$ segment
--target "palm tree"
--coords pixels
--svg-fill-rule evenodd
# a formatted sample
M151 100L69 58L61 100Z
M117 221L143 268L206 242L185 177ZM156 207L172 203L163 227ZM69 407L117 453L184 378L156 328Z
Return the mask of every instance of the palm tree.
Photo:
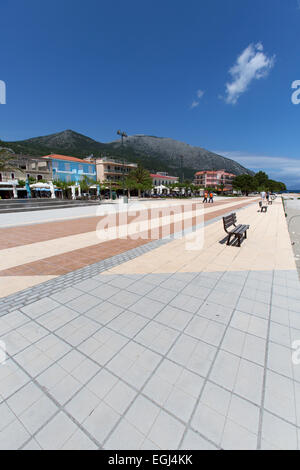
M141 166L139 165L137 168L130 173L126 180L126 186L129 191L129 195L131 189L137 189L138 191L138 196L140 199L141 195L141 191L152 189L152 180L149 171L145 169Z

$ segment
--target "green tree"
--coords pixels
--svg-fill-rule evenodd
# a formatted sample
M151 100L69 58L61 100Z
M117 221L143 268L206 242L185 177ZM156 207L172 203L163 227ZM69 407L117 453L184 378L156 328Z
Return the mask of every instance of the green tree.
M95 181L95 180L86 176L84 176L80 182L79 181L80 187L83 193L87 193L89 191L90 187L97 183Z
M1 149L0 152L0 171L2 172L17 171L15 170L21 171L14 163L14 161L15 155L5 149Z
M129 174L126 180L125 184L130 194L130 190L132 190L136 189L138 192L138 196L140 199L141 195L142 190L143 191L152 189L153 185L152 183L152 179L148 170L144 169L143 167L139 165L138 167Z
M58 179L55 180L53 180L53 185L62 190L64 198L65 197L70 197L70 192L69 187L77 184L74 181L70 182L69 182Z
M220 191L223 196L224 189L225 187L224 183L220 183L220 186L219 184L218 188Z
M268 186L268 182L269 180L268 176L265 172L261 171L257 172L254 177L256 183L257 189L262 190L266 190Z
M237 176L233 181L233 188L240 191L247 196L248 196L248 194L257 189L257 182L254 177L248 174L244 174Z

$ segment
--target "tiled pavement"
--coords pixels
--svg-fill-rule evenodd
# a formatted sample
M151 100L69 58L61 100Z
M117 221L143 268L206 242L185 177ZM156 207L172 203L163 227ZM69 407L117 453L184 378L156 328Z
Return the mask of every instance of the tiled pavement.
M159 272L128 273L125 266L132 267L133 260L120 265L121 274L114 268L101 274L94 273L84 280L73 279L68 286L0 317L1 341L5 342L8 355L6 364L0 367L0 449L221 449L300 449L300 367L292 363L292 342L300 339L300 287L296 271L291 264L289 270L265 264L266 269L254 269L246 264L243 270L178 270ZM258 238L251 243L251 235L240 251L234 247L223 248L218 255L218 263L227 260L228 252L244 256L245 250L255 250L259 243ZM266 224L281 218L280 209L274 207L269 219L260 219L253 232L259 234ZM179 247L179 241L174 241L165 246L171 254L173 245ZM162 246L152 251L153 255L163 250ZM249 216L260 217L249 209Z
M207 222L231 210L240 208L249 205L249 199L239 198L230 201L219 201L214 204L202 205L199 200L179 202L173 201L148 202L115 207L98 206L98 213L97 217L83 217L73 220L57 221L0 229L0 299L7 296L53 279L64 274L70 273L120 254L145 246L159 235L154 232L152 227L159 227L158 231L163 232L168 218L162 214L172 208L178 216L178 209L182 214L186 225L192 227L195 223L195 208L204 208L202 217ZM131 229L135 227L137 216L140 224L142 218L145 229L143 236L127 238L119 236L117 232L124 228L124 214L127 210ZM107 240L101 238L99 226L103 220L113 228L111 238ZM171 234L175 229L175 224L170 224Z

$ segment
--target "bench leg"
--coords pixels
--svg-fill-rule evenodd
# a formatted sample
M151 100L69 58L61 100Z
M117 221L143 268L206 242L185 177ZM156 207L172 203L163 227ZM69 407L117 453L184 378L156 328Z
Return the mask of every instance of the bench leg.
M245 239L247 239L247 230L245 233Z
M231 244L230 243L231 237L233 235L229 234L228 237L227 241L227 245Z

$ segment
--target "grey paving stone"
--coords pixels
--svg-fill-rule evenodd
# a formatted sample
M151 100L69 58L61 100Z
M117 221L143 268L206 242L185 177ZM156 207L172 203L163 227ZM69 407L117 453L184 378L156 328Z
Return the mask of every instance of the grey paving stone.
M20 449L25 442L30 439L30 435L21 423L17 419L11 423L3 430L0 433L0 450L13 450Z
M263 414L262 436L263 444L262 449L267 448L270 444L274 449L281 450L294 450L298 448L297 435L297 428L276 417L269 413L265 411Z
M177 363L205 377L207 374L212 364L214 357L216 353L216 348L186 335L182 335L177 341L174 345L171 350L168 354L168 357Z
M127 287L126 290L130 292L136 293L139 295L143 296L150 293L154 290L154 288L153 284L150 283L143 280L139 280L135 282L134 282Z
M210 379L229 390L233 390L236 380L239 369L240 362L239 358L229 353L224 351L220 351L217 356L210 375Z
M161 302L145 297L144 297L130 307L130 311L131 310L135 312L148 318L153 318L164 308L164 304Z
M63 445L62 450L76 450L74 451L83 450L98 450L99 448L88 436L79 429L66 441L67 442Z
M154 318L158 322L171 327L180 331L184 330L188 323L189 323L193 316L189 313L185 311L171 306L172 305L168 305Z
M130 307L140 299L140 296L134 293L125 291L120 291L120 292L114 295L110 298L110 302L114 304L123 308L128 308Z
M89 278L85 280L80 282L80 283L75 284L74 287L76 290L79 289L81 291L88 293L101 285L101 281L99 280L91 279Z
M68 287L55 293L51 295L51 298L56 301L63 304L67 304L70 301L82 295L82 292L73 287Z
M119 292L120 292L120 289L111 285L107 284L103 284L97 287L97 288L90 291L90 294L99 298L103 300L107 300L108 299Z
M58 307L59 307L59 303L54 300L50 298L45 298L38 301L34 302L27 306L22 308L22 312L32 318L36 318Z
M161 411L158 416L148 436L150 440L162 448L168 450L177 449L179 445L183 435L184 431L184 425L171 416L165 412Z
M90 416L100 403L100 399L96 395L86 388L85 388L80 391L75 396L66 406L66 410L75 418L77 422L81 423Z
M160 412L160 408L147 399L142 396L138 396L128 411L125 416L127 421L135 427L142 433L145 435L147 435L152 427L158 416Z
M236 377L236 381L234 387L234 392L252 402L260 406L262 398L263 386L264 369L257 365L243 359L242 359L240 363L239 369Z
M120 275L119 275L108 281L108 284L119 289L125 289L132 285L135 281L134 280L124 276Z
M210 319L223 324L226 325L228 324L232 315L233 309L230 307L228 307L210 302L205 301L197 312L197 315Z
M42 430L38 432L35 438L39 445L45 450L54 450L61 449L66 442L68 441L78 428L64 413L61 412L53 418Z
M207 287L200 286L196 286L195 283L190 283L189 285L184 288L181 292L182 294L190 296L195 297L201 300L205 300L211 292L211 288Z
M174 291L158 286L159 287L154 287L152 283L152 289L148 294L147 292L146 297L150 298L150 299L158 301L165 304L167 304L178 294Z
M206 319L199 317L193 318L185 330L185 333L210 344L214 346L219 346L223 337L225 331L225 327L219 323Z
M223 431L225 424L226 420L225 416L224 416L201 402L200 402L197 407L195 414L192 421L192 427L208 439L213 442L218 446L220 446L222 438Z
M0 404L0 432L2 432L8 425L12 423L16 420L16 416L15 415L11 410L6 403L5 404L4 402Z
M297 425L296 407L295 396L295 391L293 381L278 374L273 373L272 371L268 371L267 373L265 397L264 407L267 410L281 418L294 424Z
M203 303L202 300L182 294L178 294L170 303L171 306L184 310L191 313L196 313L199 309Z
M203 450L210 451L217 450L218 448L195 432L191 430L189 430L186 435L181 446L181 449L186 450Z
M142 445L145 440L145 435L136 429L136 427L129 423L126 419L122 419L122 420L117 427L110 436L104 445L104 449L109 450L114 450L116 449L120 450L124 450L141 449Z
M104 441L112 430L120 418L120 415L107 405L103 402L98 405L91 415L86 418L82 425L89 433L92 436L102 445ZM98 424L101 423L101 426Z
M83 295L74 299L68 303L68 307L74 310L79 313L84 313L86 312L97 305L101 303L100 299L94 296L87 294L83 294Z
M48 422L54 415L58 410L57 406L44 394L42 397L28 408L20 415L18 417L24 426L30 433L32 435L36 432Z
M225 450L257 450L257 444L258 436L250 432L243 427L230 420L227 420L225 426L221 444L221 447Z
M141 317L141 316L129 311L125 311L118 316L109 323L109 328L110 328L126 336L131 338L138 334L142 328L144 328L148 321L146 318Z
M161 325L153 321L146 326L136 335L135 340L139 343L159 353L164 355L169 350L176 340L179 334L176 330Z
M113 304L107 301L105 301L94 307L87 312L86 312L85 316L103 325L105 325L121 314L124 310L123 308Z

